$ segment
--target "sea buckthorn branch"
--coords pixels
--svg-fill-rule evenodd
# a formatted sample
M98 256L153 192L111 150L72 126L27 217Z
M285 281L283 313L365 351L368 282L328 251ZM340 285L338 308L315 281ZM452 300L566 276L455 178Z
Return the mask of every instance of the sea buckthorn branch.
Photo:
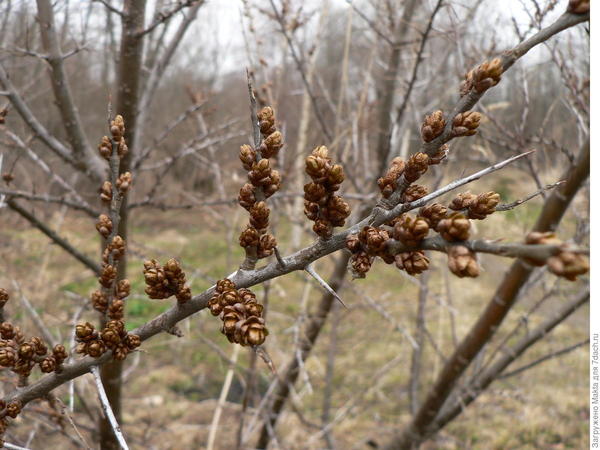
M40 337L35 336L27 340L19 327L7 321L3 321L0 325L0 367L9 369L19 376L19 385L25 385L29 382L28 378L34 368L38 366L42 373L60 372L64 361L69 357L64 346L57 344L52 347ZM22 407L20 400L11 400L7 401L0 399L0 445L3 445L3 436L9 423L8 418L16 418L21 411ZM3 309L10 297L6 289L0 288L0 312L3 317Z
M246 257L241 266L245 270L253 270L258 260L272 255L277 245L275 237L268 232L270 211L265 200L279 190L281 183L281 177L278 171L271 168L270 163L270 158L275 157L283 146L283 138L281 133L276 127L274 111L269 105L257 112L256 100L249 77L248 84L254 147L246 144L241 146L239 156L243 166L248 173L248 182L241 187L238 199L239 204L249 212L250 216L249 223L239 236L239 244L245 249ZM278 255L278 263L283 263Z
M104 181L100 190L100 198L108 207L108 215L101 213L96 224L96 229L103 239L103 248L101 268L98 280L101 289L93 291L90 297L93 307L102 314L103 329L98 332L90 322L81 323L75 326L75 336L77 343L76 352L96 358L101 357L109 348L114 359L122 360L141 343L138 335L127 333L124 320L124 300L130 293L130 283L128 279L117 280L118 266L126 252L126 242L117 234L120 218L120 210L124 197L131 187L132 179L130 172L119 173L121 159L129 152L124 138L125 126L122 116L118 115L113 120L109 120L111 138L104 135L98 148L99 155L109 163L109 180Z
M376 207L370 215L357 224L332 236L329 240L318 240L313 244L282 259L285 264L280 264L275 261L261 268L250 270L238 270L227 277L235 284L236 289L246 288L297 270L303 270L306 266L328 254L343 248L348 235L357 233L365 226L370 225L375 227L383 225L403 213L426 205L432 200L448 192L505 166L527 154L522 154L482 170L468 177L458 180L415 201L404 204L397 204L390 209ZM65 364L61 372L49 374L32 384L12 393L7 397L7 401L19 401L23 405L34 399L41 397L60 385L89 371L91 367L105 363L111 359L111 352L107 352L96 359L87 357L69 364ZM209 301L215 291L214 285L185 303L176 305L133 331L143 341L163 331L169 330L178 322L207 307ZM581 15L565 14L549 27L544 29L502 57L504 71L520 57L536 45L548 39L560 31L589 19L589 13ZM481 95L472 90L458 102L450 117L454 117L459 113L468 111L477 102ZM426 154L431 147L431 154L437 156L446 134L451 132L447 124L442 134L423 146ZM413 429L420 433L420 429L411 426L405 436L413 436ZM405 442L402 436L399 440L391 444L404 446Z
M377 208L367 217L355 225L334 235L328 240L319 239L309 246L283 258L284 266L274 261L265 266L252 270L238 270L227 277L235 286L237 290L250 287L297 270L303 270L313 262L344 247L348 235L355 234L367 225L380 226L404 212L424 206L432 200L454 189L502 168L518 159L528 155L530 152L509 159L452 183L414 202L399 205L393 209L382 211ZM86 357L74 362L64 365L61 372L48 375L34 383L10 394L6 401L19 400L23 405L46 394L67 381L87 373L92 366L104 364L112 358L110 349L97 358ZM216 285L193 297L190 301L176 305L130 333L138 336L142 342L159 333L170 330L180 321L208 307L208 303L215 293Z
M448 150L447 143L456 137L472 135L479 125L480 115L471 110L483 96L488 89L496 85L501 80L501 75L514 65L516 61L537 45L547 40L556 34L568 28L589 20L589 9L570 6L568 11L563 14L552 24L491 61L486 61L467 73L460 89L461 97L450 113L445 118L441 110L436 111L425 118L421 131L423 142L419 151L412 156L411 171L407 174L402 171L396 171L393 191L386 195L380 202L381 206L388 209L398 204L401 200L404 190L427 170L427 165L435 164L445 157ZM426 157L433 158L434 163L429 161Z

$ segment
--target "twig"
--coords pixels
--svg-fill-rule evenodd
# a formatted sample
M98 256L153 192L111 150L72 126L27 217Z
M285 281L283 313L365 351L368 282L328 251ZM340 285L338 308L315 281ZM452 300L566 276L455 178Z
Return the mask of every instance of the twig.
M85 266L91 270L96 274L100 273L101 269L98 263L94 261L82 253L71 244L64 238L60 236L53 230L49 228L46 224L42 222L34 215L22 207L12 199L8 199L7 202L8 206L23 217L58 245L78 260Z
M563 355L572 351L580 347L589 343L591 339L587 338L587 339L562 349L556 351L539 358L512 371L503 374L497 377L497 379L503 379L517 375L541 363L553 358Z
M347 305L344 302L335 291L335 290L331 288L328 284L313 268L311 264L308 264L304 269L308 274L312 276L325 291L332 295L347 309L348 309Z
M120 17L124 17L125 14L120 10L114 7L110 4L109 0L91 0L94 2L100 3L105 6L108 10L120 16Z
M213 449L217 433L219 427L220 419L225 402L231 386L234 372L233 364L228 370L225 377L216 409L213 416L207 442L206 450L211 450ZM238 361L237 360L241 346L239 345L235 345L231 359L234 364Z
M64 197L52 196L45 194L37 194L20 190L13 190L0 188L0 207L2 207L1 202L4 197L13 198L22 198L31 201L37 201L47 203L55 203L64 205L76 210L84 211L87 215L96 219L100 215L98 211L90 207L86 204L71 200Z
M100 373L96 365L91 365L90 370L94 378L102 408L111 425L118 442L123 450L128 450L128 447L120 428L114 415L100 377Z
M553 184L549 184L533 193L522 199L515 201L511 203L502 204L498 205L495 209L497 211L505 211L510 210L532 199L541 194L545 191L553 189L561 184L565 183L565 180L561 180Z
M20 293L19 297L22 304L28 312L36 326L42 334L45 340L52 346L56 345L56 340L35 309L31 304L25 295L22 291L21 287L17 281L13 280L13 285L15 289Z

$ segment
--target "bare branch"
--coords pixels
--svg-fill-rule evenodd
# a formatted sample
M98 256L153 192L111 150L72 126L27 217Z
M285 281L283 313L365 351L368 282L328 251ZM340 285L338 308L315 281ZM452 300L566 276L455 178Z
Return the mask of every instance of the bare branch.
M347 306L335 291L334 289L330 287L324 279L315 271L313 267L310 264L304 268L307 273L313 277L324 290L335 297L346 309Z
M96 274L99 274L101 270L99 264L81 252L71 244L64 238L60 236L53 230L40 220L33 214L21 206L13 199L8 198L7 202L8 206L23 217L35 227L37 228L54 242L78 260L85 266L91 270Z
M100 374L97 366L94 365L89 368L94 378L102 408L112 427L114 434L123 450L128 450L127 444L124 438L119 425L114 415L100 377Z

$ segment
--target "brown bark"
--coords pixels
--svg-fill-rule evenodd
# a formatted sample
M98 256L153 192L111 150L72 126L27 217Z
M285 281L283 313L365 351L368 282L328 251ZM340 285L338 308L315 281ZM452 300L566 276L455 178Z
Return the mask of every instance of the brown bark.
M378 172L383 174L387 161L387 156L389 152L391 135L392 135L392 119L391 115L395 97L396 83L400 64L401 48L401 43L405 37L409 29L408 24L412 19L417 2L414 0L409 0L405 5L402 17L400 23L396 25L397 29L397 33L395 37L395 42L390 53L387 67L383 76L383 84L378 96L380 104L377 123L379 128L377 144L377 155L379 163Z
M428 427L432 424L463 373L483 347L492 337L516 301L520 290L530 277L535 268L518 258L508 271L493 297L482 314L445 365L423 404L408 427L384 448L389 449L411 449L419 446L426 436ZM581 150L575 165L567 170L561 177L567 181L554 191L546 201L532 231L542 231L555 230L577 192L589 177L590 153L589 139Z
M146 5L146 0L125 0L123 8L121 44L118 72L117 99L114 113L123 115L126 129L125 139L129 148L128 154L121 159L120 172L130 171L132 155L135 151L137 143L135 139L136 116L139 102L139 89L142 72L142 63L144 36L138 33L143 30ZM122 385L121 381L123 362L119 361L111 361L101 367L101 378L113 411L118 422L122 424ZM100 421L100 448L109 450L118 449L119 445L109 422L101 416ZM119 225L119 234L126 242L128 235L128 220L127 197L121 205L121 219ZM118 279L126 279L126 257L122 257L118 269Z

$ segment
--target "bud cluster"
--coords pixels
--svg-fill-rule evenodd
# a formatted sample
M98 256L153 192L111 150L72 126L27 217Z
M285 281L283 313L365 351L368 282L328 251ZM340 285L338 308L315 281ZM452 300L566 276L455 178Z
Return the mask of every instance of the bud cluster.
M140 346L141 340L138 335L127 333L123 320L110 320L106 324L102 331L98 332L92 324L88 322L76 325L75 332L76 341L78 342L76 349L76 353L87 355L96 358L101 357L108 349L112 350L113 359L118 360L124 360L128 353Z
M500 58L496 58L491 61L486 61L470 71L465 75L465 79L460 86L460 94L463 96L469 93L473 88L478 94L482 94L483 92L499 83L503 70L502 62Z
M263 344L268 333L262 313L263 313L263 306L257 302L255 294L248 289L237 289L234 283L229 278L217 281L216 290L207 304L213 316L219 316L223 323L221 331L233 343L237 343L243 346L258 346Z
M4 442L3 438L9 423L9 418L15 419L20 413L22 409L22 403L18 400L14 400L8 403L4 400L0 400L0 447L4 448Z
M389 198L394 191L398 188L401 177L404 176L404 180L409 184L414 182L420 178L427 170L429 165L439 164L446 155L447 146L442 146L439 152L434 157L430 157L425 153L420 152L413 154L405 163L401 158L397 157L393 159L389 168L385 175L377 180L378 186L384 198ZM415 200L427 194L427 190L422 186L415 187L409 186L403 197L403 202L413 200L406 200L411 198Z
M446 123L441 110L437 110L431 114L426 116L421 126L421 137L424 142L430 142L443 133Z
M246 253L260 259L270 256L277 244L275 239L272 235L267 233L270 211L264 200L270 197L281 187L281 177L278 171L271 168L269 158L276 157L283 145L283 138L281 132L276 129L274 113L272 107L266 106L257 113L257 118L259 125L262 140L257 149L247 145L241 145L239 157L245 170L247 170L249 182L243 185L238 196L238 203L250 213L249 223L239 236L239 244L246 249Z
M531 232L526 236L525 243L531 245L559 245L561 249L556 255L550 257L544 262L528 259L527 261L537 266L547 265L549 271L560 277L562 277L570 281L576 281L577 276L585 274L589 271L589 259L584 255L570 251L568 244L564 243L552 232Z
M481 114L477 112L471 111L466 112L457 114L453 120L452 134L454 137L465 136L471 136L476 134L480 123L481 118Z
M191 299L191 290L186 284L186 276L179 263L176 259L172 258L162 267L158 261L154 259L144 262L144 270L143 270L146 286L145 292L152 299L165 299L171 296L175 295L180 304L185 303Z
M4 125L5 123L5 118L8 112L8 110L7 108L3 108L1 109L0 110L0 125Z
M0 326L0 366L4 368L9 368L14 372L24 378L28 377L37 364L43 373L59 372L63 363L68 357L65 347L61 345L56 345L49 351L47 344L39 337L33 337L26 341L19 327L9 322L3 322Z
M476 219L483 220L489 215L495 212L496 207L500 201L500 195L492 191L491 191L477 195L467 192L459 194L453 199L449 206L450 209L463 212L471 219Z
M305 171L311 177L312 181L304 186L304 212L307 217L314 222L313 231L321 237L327 239L333 234L333 228L343 226L351 211L349 206L342 197L336 194L345 178L343 167L338 164L333 164L328 155L328 150L326 146L318 146L305 160Z

